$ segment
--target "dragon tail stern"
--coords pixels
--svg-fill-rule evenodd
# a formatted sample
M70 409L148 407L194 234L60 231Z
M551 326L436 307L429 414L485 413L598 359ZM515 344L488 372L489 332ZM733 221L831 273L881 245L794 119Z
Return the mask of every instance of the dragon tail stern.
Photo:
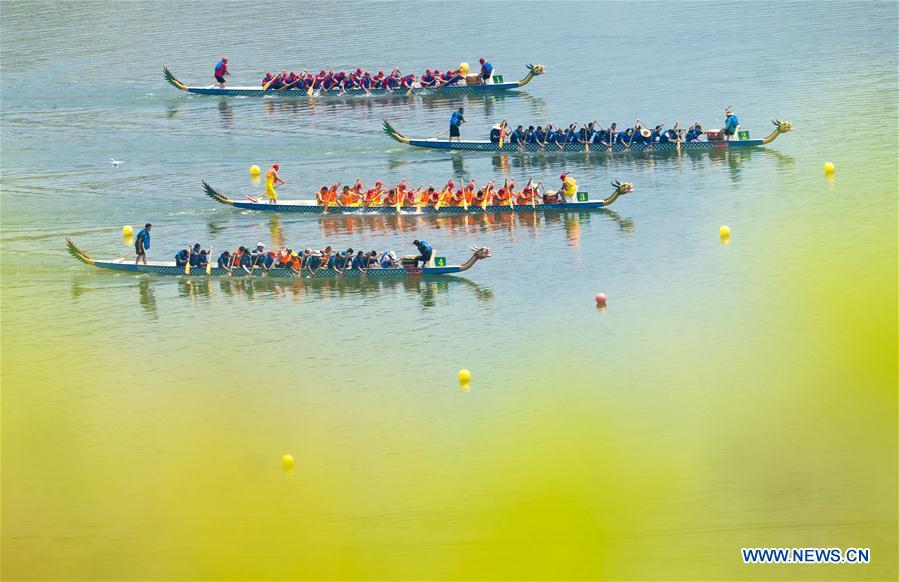
M204 180L202 182L205 194L218 202L225 204L231 205L235 202L227 198L218 192L212 187Z
M385 119L383 121L383 131L389 136L393 139L401 143L408 144L410 140L402 134L397 130Z
M76 259L86 264L92 265L96 262L92 258L79 248L75 244L70 238L66 237L66 244L68 253Z
M174 87L180 90L187 91L187 86L180 82L169 69L167 66L163 66L163 74L166 81Z

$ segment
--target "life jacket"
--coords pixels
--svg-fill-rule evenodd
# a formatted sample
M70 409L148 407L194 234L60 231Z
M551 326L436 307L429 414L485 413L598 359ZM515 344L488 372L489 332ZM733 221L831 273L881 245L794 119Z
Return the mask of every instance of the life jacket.
M387 192L385 199L385 204L390 205L395 205L397 201L397 195L398 193L394 190Z
M563 186L563 191L566 196L570 197L575 195L577 191L577 183L572 177L568 176L564 179Z

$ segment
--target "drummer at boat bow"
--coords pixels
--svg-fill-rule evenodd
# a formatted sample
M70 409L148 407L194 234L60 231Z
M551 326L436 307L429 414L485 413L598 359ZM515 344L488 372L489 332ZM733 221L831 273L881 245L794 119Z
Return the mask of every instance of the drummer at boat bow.
M725 108L725 126L722 130L725 140L730 141L734 135L738 132L739 128L740 122L736 115L735 115L730 107Z
M431 259L433 252L432 246L425 241L414 240L413 245L417 248L419 255L416 259L416 267L420 261L423 268L428 265Z

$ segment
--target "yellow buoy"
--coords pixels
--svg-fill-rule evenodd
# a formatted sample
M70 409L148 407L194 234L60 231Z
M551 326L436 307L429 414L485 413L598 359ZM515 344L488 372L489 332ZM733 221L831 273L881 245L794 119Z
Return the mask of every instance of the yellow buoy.
M458 374L459 380L460 382L465 383L469 382L471 378L471 374L469 370L467 369L461 369Z
M294 460L293 456L289 454L284 454L281 460L282 466L286 470L292 469L294 465Z
M460 74L465 75L467 75L469 71L469 67L468 63L464 62L461 62L459 66L459 70Z
M127 237L131 236L133 234L133 230L132 226L128 225L126 225L122 227L123 234L126 238Z
M824 170L826 174L833 174L835 170L835 167L833 163L828 161L824 165Z
M724 225L719 228L719 233L722 238L727 238L730 236L731 232L729 227L725 225Z
M261 170L259 166L254 164L250 166L249 171L250 175L256 177L254 176L259 176L261 172Z

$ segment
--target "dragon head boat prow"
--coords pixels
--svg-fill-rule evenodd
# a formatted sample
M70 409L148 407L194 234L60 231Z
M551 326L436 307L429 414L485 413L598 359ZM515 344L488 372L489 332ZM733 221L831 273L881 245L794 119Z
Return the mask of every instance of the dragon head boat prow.
M528 74L518 83L519 87L523 86L530 82L534 77L544 74L545 70L544 66L540 64L535 65L531 64L527 64Z
M460 272L468 270L476 263L481 260L491 257L492 253L490 247L470 246L469 248L473 253L471 257L464 263L460 267Z
M621 182L620 180L616 180L610 183L616 190L607 198L602 201L604 207L613 203L622 195L633 192L634 188L631 182Z
M780 134L793 131L793 123L789 121L772 120L772 124L776 127L772 133L762 140L762 145L766 145L774 141Z

